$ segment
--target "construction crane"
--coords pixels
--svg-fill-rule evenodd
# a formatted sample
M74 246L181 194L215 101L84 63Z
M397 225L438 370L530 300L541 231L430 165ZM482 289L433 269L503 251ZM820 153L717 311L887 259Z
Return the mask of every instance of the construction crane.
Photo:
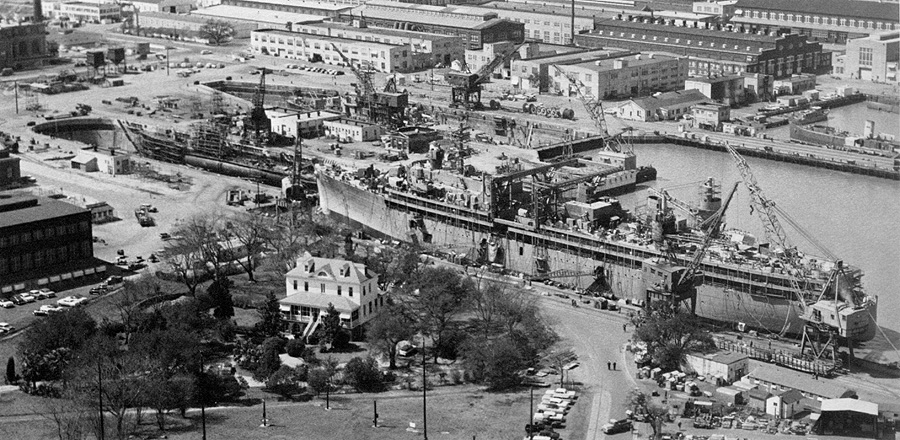
M744 182L750 193L752 206L762 222L767 239L782 247L784 253L782 259L793 292L796 296L796 302L800 308L800 317L804 322L801 345L801 355L810 355L816 360L828 359L836 368L840 363L837 353L838 347L842 340L847 341L848 350L852 359L853 340L866 334L871 321L867 309L856 301L853 291L857 286L853 285L842 260L835 260L828 278L817 294L805 285L801 287L798 277L805 277L808 269L803 265L796 247L791 246L776 212L781 212L772 201L764 195L746 161L734 147L726 143L726 148L734 159ZM787 321L782 333L787 333ZM802 230L800 234L809 235Z
M266 90L266 74L272 71L265 68L260 68L260 81L258 86L254 93L252 100L252 107L249 115L245 118L244 123L245 129L253 132L254 136L255 146L260 147L266 142L265 137L271 130L271 121L266 114L264 109Z
M358 67L340 50L336 44L332 43L332 47L338 54L357 79L356 90L356 100L357 114L372 120L371 106L375 93L375 89L372 82L372 72L368 70L363 70Z
M480 68L477 73L471 73L467 71L453 72L448 72L446 78L451 87L452 92L451 99L451 107L457 107L461 106L466 109L483 110L484 106L481 101L482 85L489 81L491 75L496 69L504 64L512 58L520 49L526 43L522 43L512 48L507 52L503 52L495 57L491 61ZM500 109L499 102L492 100L490 104L492 110Z
M601 100L596 98L587 92L587 87L575 75L565 71L557 65L553 65L554 69L568 80L570 84L574 86L578 97L591 119L595 128L603 138L605 150L632 155L635 153L630 148L626 151L618 136L611 136L609 132Z

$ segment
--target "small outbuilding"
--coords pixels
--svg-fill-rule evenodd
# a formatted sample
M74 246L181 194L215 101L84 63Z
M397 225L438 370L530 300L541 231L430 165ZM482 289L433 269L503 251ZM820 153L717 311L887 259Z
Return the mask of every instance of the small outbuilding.
M712 379L713 378L721 385L730 384L740 379L748 370L749 361L747 355L739 353L727 351L721 351L707 354L696 353L688 354L685 358L684 367L685 371L692 372Z
M816 423L813 427L813 432L820 435L830 435L851 436L865 438L879 438L878 411L878 404L851 398L823 399L821 406L821 413Z
M96 172L99 170L97 160L97 158L89 154L85 153L80 153L71 159L71 167L85 172Z
M793 389L770 396L766 400L766 413L775 417L789 419L795 417L793 416L803 410L802 400L805 398L800 391Z

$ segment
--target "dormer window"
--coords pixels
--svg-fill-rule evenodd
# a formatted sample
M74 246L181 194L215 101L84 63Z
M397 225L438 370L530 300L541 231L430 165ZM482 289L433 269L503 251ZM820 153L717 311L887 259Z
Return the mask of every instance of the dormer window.
M311 273L315 271L315 262L313 261L309 261L304 265L304 269L307 273Z

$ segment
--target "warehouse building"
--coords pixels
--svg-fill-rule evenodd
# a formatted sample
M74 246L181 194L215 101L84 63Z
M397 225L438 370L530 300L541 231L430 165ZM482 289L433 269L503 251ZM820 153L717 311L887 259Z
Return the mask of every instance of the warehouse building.
M587 60L599 60L605 58L613 58L625 55L636 55L636 52L627 52L615 50L574 48L569 46L540 45L537 55L522 59L512 60L510 68L510 79L513 85L520 87L523 91L534 92L549 92L551 88L551 79L555 72L553 65L576 63Z
M222 0L221 4L224 5L264 11L271 11L284 12L296 14L310 15L334 18L351 10L353 5L345 4L337 4L337 2L326 2L295 0Z
M194 4L194 0L131 0L130 3L139 13L139 17L143 19L143 14L150 12L160 13L181 14L190 12Z
M678 119L691 112L691 107L697 104L705 102L707 98L697 90L683 90L664 93L658 95L630 100L617 108L617 116L622 119L637 121L657 121Z
M341 115L337 113L319 110L303 112L294 110L279 108L266 108L266 115L271 121L271 131L290 138L295 138L299 135L302 138L312 138L320 136L324 133L324 121L339 119Z
M370 27L392 28L462 37L470 49L481 50L483 44L503 41L524 42L524 24L501 19L496 11L477 11L463 7L449 6L444 7L412 4L383 0L373 0L347 14L342 14L343 21L349 22L362 15Z
M746 27L753 32L783 30L803 35L811 40L831 43L844 44L849 39L891 30L897 30L900 25L900 7L898 3L852 0L814 0L792 1L770 0L738 0L732 22Z
M90 211L71 204L48 198L28 196L2 196L0 200L0 296L7 298L14 293L31 288L44 287L67 283L106 271L106 266L94 260Z
M364 19L357 19L350 23L321 22L305 23L293 23L293 31L305 34L330 36L349 39L372 41L398 45L411 45L413 70L430 68L440 64L448 67L452 61L462 59L467 46L463 40L457 37L453 36L411 31L407 30L369 27Z
M770 76L761 74L742 74L708 78L704 77L690 77L685 82L684 90L696 89L700 91L708 98L713 101L735 107L771 98L774 92L774 81Z
M351 142L364 142L377 140L382 133L382 126L354 119L343 118L324 121L325 134L341 140L347 140Z
M530 4L524 5L509 4L504 2L499 2L488 5L467 7L463 10L486 12L495 12L499 18L509 20L524 25L525 38L552 44L570 44L572 37L572 18L569 10L562 11L558 8L548 8ZM592 30L594 26L594 17L584 11L578 10L574 19L575 33Z
M116 22L121 20L121 5L113 2L64 2L43 2L42 7L44 14L50 17L59 19L64 18L71 21L93 23Z
M20 24L4 23L0 22L0 69L9 68L16 70L39 67L45 64L52 56L46 42L46 26L42 23L26 23Z
M208 22L211 17L202 15L202 11L197 15L177 14L150 12L146 12L139 15L140 26L145 29L149 28L164 29L171 29L181 31L197 32ZM262 24L256 21L250 21L242 19L226 19L234 30L233 38L238 39L250 37L252 31L257 29L261 26L268 27L272 24L267 21Z
M689 76L705 76L750 73L762 73L779 78L788 77L795 73L826 73L831 71L831 54L823 51L820 43L807 42L805 37L796 34L774 35L762 35L717 29L712 25L708 28L682 27L671 21L653 20L643 17L634 17L630 20L613 19L597 21L594 31L576 36L576 44L586 47L611 47L639 51L665 52L688 58Z
M573 63L557 64L563 71L578 78L584 85L586 94L603 99L612 99L642 96L660 92L683 90L688 71L688 59L656 54L632 54L619 53L618 56L584 61ZM577 90L566 78L554 69L551 73L551 90L561 90L566 96L577 96Z
M398 45L387 43L318 35L305 34L277 29L261 29L251 34L251 47L254 52L279 56L288 59L299 59L335 65L344 65L344 60L333 48L333 44L355 65L363 65L381 72L405 72L413 69L413 54L409 45Z
M299 14L287 12L268 10L262 10L226 5L218 5L193 11L190 15L207 20L212 19L217 19L226 21L230 23L256 24L258 29L269 28L276 28L283 29L287 23L323 21L325 17L314 15Z
M846 45L846 53L835 56L834 74L847 79L860 79L868 81L896 83L900 80L898 73L900 61L900 31L891 31L849 40Z

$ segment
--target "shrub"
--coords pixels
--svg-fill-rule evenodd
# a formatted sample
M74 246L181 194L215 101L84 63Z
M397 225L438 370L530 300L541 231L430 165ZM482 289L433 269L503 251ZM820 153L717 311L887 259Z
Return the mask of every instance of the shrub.
M342 329L336 333L332 342L332 348L338 350L347 348L350 345L351 337L348 331Z
M460 370L459 370L453 369L455 370L451 370L450 375L451 379L454 384L462 384L464 379L463 374Z
M299 358L303 356L305 349L305 345L302 340L294 338L288 341L285 348L287 354L292 357Z
M308 372L307 383L308 385L317 395L325 391L328 386L330 378L329 374L325 370L321 368L317 368Z
M354 357L345 365L345 371L347 378L356 389L361 392L375 392L384 390L383 377L374 358L370 357L365 359L358 357Z
M254 302L251 296L247 294L236 294L232 296L232 301L234 306L240 308L245 309L254 308Z

